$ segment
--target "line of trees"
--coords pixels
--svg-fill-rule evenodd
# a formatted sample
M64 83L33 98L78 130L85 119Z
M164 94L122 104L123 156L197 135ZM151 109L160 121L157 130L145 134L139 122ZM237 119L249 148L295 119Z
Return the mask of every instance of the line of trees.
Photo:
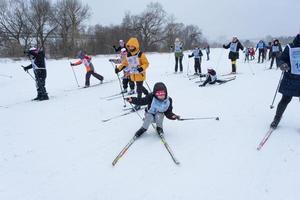
M95 25L87 25L86 22L91 15L90 7L79 0L59 0L54 3L50 0L0 0L0 52L2 57L18 57L23 55L23 51L31 46L35 46L45 49L48 55L53 57L74 56L75 52L82 49L91 54L104 54L113 53L112 45L117 44L120 39L126 40L133 36L138 38L144 51L169 51L169 47L173 44L176 37L179 37L185 45L185 49L189 49L196 45L202 45L205 41L202 32L198 26L194 25L186 25L182 23L176 22L174 16L167 14L160 3L149 3L142 13L134 15L129 12L125 13L121 23L117 25L104 26L99 24Z

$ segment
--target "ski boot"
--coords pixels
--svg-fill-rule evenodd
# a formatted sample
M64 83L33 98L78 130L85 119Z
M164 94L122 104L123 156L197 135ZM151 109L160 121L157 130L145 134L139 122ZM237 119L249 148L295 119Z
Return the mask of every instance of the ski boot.
M142 134L146 132L147 129L146 129L142 127L135 133L135 135L137 138L141 136Z
M162 136L164 132L162 128L160 127L156 127L157 132L159 136Z
M281 117L277 116L275 116L273 121L270 125L270 128L276 129L281 119Z

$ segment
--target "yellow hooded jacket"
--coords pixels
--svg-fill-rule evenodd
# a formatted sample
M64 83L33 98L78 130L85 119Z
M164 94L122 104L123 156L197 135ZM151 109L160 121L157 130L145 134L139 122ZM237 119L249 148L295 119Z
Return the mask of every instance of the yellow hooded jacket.
M129 49L128 46L133 46L136 48L135 51L131 52L129 50L128 54L128 58L123 60L121 64L121 65L118 66L118 70L120 71L127 67L129 65L128 60L129 57L138 55L139 65L143 70L141 73L134 73L130 75L130 79L135 82L138 81L144 81L146 78L146 69L148 68L149 64L149 63L144 53L142 52L140 52L140 47L137 38L130 38L126 45L127 49Z

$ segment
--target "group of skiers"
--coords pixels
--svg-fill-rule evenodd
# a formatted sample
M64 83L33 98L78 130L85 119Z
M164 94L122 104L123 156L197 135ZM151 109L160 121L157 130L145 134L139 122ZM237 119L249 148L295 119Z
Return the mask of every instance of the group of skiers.
M163 134L163 120L164 116L172 120L179 120L180 116L173 113L172 98L169 97L166 85L160 81L154 85L153 92L149 92L144 85L146 78L146 73L149 63L145 53L140 50L140 46L137 38L130 38L126 43L122 40L119 41L119 47L113 46L115 52L120 53L121 60L115 68L115 73L124 72L123 83L123 92L127 92L128 84L130 85L130 94L134 94L134 89L136 86L137 97L129 97L125 99L131 104L135 104L134 110L140 109L142 105L147 105L146 113L142 127L136 132L135 136L139 137L146 131L152 122L156 122L158 134ZM280 84L279 91L283 95L278 105L275 117L270 126L275 129L278 125L287 106L293 97L300 97L300 32L291 44L287 45L283 52L280 44L278 40L274 40L271 46L271 69L275 59L277 65L283 72L283 77ZM32 63L26 67L22 66L27 73L31 67L34 71L37 90L37 96L34 100L44 101L49 99L45 86L45 80L47 75L45 61L45 54L42 49L30 48L26 53ZM105 77L95 72L92 62L92 58L82 51L77 54L78 61L70 64L72 67L77 65L84 64L86 69L85 87L89 87L91 74L102 83ZM231 61L232 69L232 74L236 74L236 62L239 57L239 50L244 50L243 46L237 37L233 37L231 42L226 45L224 43L223 48L230 50L228 57ZM175 72L178 72L178 65L181 73L183 70L182 60L183 56L183 44L177 37L174 44L175 62ZM217 79L216 71L212 68L208 68L205 81L199 86L204 87L206 84L223 83L227 81ZM195 63L195 74L201 74L201 58L203 55L199 46L195 46L194 50L189 57L194 57ZM265 46L264 42L260 41L255 49L259 51L258 63L262 57L262 63L265 58L264 50ZM209 45L206 47L207 59L209 59Z

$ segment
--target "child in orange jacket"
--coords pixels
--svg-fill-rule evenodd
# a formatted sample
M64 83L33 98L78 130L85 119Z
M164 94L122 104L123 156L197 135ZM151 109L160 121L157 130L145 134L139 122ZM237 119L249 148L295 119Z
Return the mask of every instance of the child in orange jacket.
M95 72L94 67L91 61L91 57L87 55L82 51L79 51L77 55L77 56L80 60L74 63L71 62L70 64L71 66L75 66L79 65L83 63L85 65L87 73L86 74L85 83L85 87L89 87L90 85L90 79L91 75L92 75L99 80L100 80L100 83L102 83L104 79L105 78L101 75Z

